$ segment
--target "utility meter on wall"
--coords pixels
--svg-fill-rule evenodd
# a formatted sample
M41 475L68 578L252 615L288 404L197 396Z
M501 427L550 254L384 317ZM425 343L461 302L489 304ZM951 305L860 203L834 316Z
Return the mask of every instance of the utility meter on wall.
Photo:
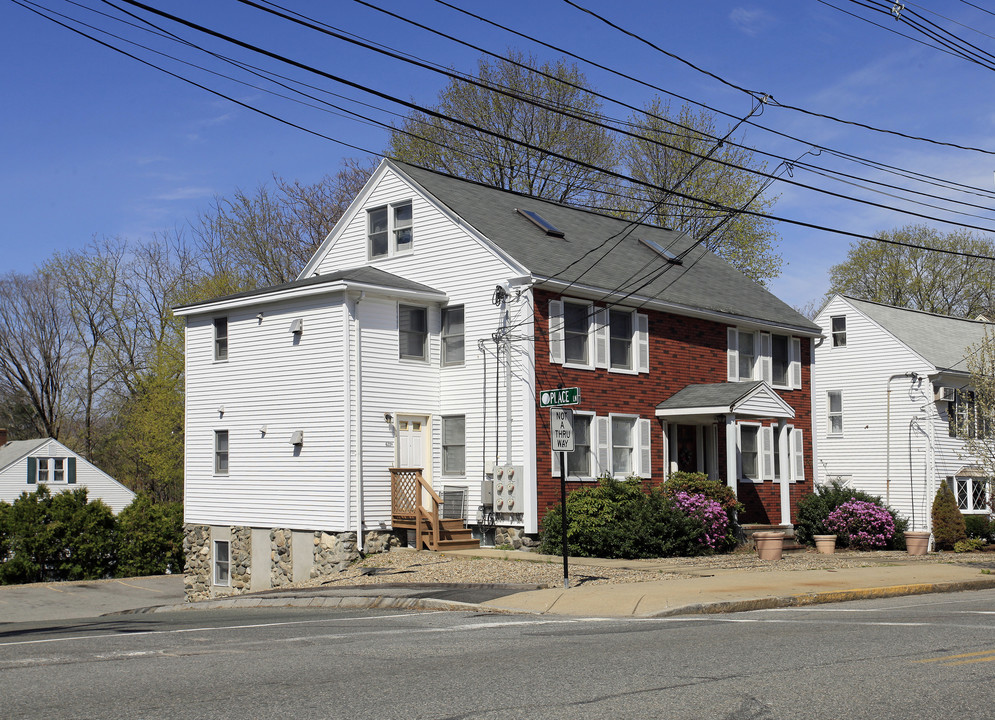
M500 513L523 513L523 467L514 465L494 466L494 511Z

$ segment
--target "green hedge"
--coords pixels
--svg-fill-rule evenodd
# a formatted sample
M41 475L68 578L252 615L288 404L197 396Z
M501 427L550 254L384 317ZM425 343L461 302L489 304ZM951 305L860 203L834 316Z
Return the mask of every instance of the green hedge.
M612 558L639 558L701 555L712 552L704 543L705 529L701 521L689 516L673 505L665 489L645 490L641 479L631 478L621 481L605 476L594 486L573 491L567 497L568 519L567 538L569 553L574 556ZM562 510L558 504L549 510L543 519L540 530L541 552L557 555L562 554Z
M117 518L101 500L88 501L85 487L53 494L42 484L34 493L24 493L11 504L0 502L0 585L50 581L85 580L183 571L183 528L181 503L154 504L147 496L138 496Z

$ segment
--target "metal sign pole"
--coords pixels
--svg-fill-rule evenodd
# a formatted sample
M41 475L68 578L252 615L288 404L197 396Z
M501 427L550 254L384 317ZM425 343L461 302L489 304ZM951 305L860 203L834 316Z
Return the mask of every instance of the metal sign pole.
M567 538L567 525L568 521L566 495L567 457L567 452L561 452L560 465L561 465L560 482L560 495L562 512L561 515L561 535L563 559L563 570L564 588L569 589L568 551Z

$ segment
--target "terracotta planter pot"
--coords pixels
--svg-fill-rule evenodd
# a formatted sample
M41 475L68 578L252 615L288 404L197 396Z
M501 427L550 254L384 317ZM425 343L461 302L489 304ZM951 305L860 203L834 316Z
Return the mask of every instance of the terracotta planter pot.
M781 559L783 548L784 532L757 532L752 535L758 555L761 560L777 561Z
M835 554L837 535L814 535L814 539L817 551L822 554Z
M927 531L906 531L905 536L908 555L927 555L931 533Z

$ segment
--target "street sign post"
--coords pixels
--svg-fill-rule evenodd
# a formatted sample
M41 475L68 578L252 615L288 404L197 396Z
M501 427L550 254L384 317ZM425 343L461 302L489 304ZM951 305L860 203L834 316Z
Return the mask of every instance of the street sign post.
M564 588L569 588L568 548L567 541L567 526L568 522L566 496L567 453L574 451L573 411L560 406L580 403L580 391L577 387L540 391L540 406L550 408L550 428L551 450L560 454L561 539L563 556L563 566Z

